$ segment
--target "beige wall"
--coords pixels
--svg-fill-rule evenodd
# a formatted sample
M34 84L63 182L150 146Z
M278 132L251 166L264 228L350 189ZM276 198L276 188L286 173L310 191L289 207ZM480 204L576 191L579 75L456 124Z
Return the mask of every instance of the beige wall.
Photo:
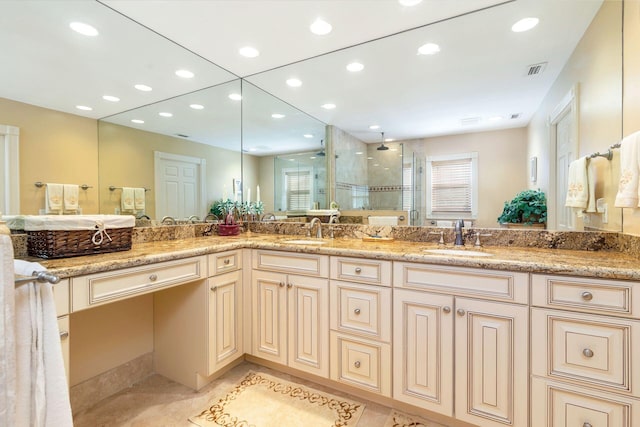
M85 214L98 214L98 155L97 124L95 120L43 108L6 99L0 97L0 124L20 127L20 191L21 213L28 214L38 214L39 209L43 209L45 189L36 187L34 183L38 181L73 184L86 184L93 187L85 191L81 190L79 204Z
M555 151L551 144L550 130L547 124L552 112L570 90L577 85L578 113L579 117L578 138L579 147L577 157L585 156L598 151L605 151L612 144L620 141L622 134L622 79L621 70L622 62L621 27L622 5L620 1L614 0L605 2L588 29L530 123L528 129L528 157L537 156L539 187L549 195L549 214L551 223L555 220L555 212L554 161L551 157ZM601 214L589 214L584 224L591 227L617 231L622 230L622 216L620 210L613 207L619 172L619 150L615 150L612 162L600 157L590 161L596 170L596 198L606 198L609 208L608 224L603 224ZM582 225L579 221L577 225L580 229Z
M478 217L474 222L477 227L498 227L497 218L501 213L505 201L509 200L519 192L528 187L528 176L523 171L528 162L526 151L526 129L522 128L506 130L472 133L404 141L404 156L410 158L414 153L419 153L425 157L461 153L478 152L478 181L479 186Z

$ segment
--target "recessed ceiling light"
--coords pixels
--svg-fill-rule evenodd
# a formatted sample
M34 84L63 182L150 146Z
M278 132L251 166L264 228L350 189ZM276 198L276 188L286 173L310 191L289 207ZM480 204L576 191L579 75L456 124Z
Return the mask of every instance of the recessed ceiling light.
M401 5L409 7L414 6L422 2L422 0L398 0L398 1Z
M152 88L149 86L142 84L136 84L134 87L139 90L142 91L149 92L147 91L152 91Z
M311 134L304 134L303 137L308 138L313 138L313 135Z
M303 84L302 83L299 79L295 78L291 78L286 81L286 82L288 86L293 87L299 87Z
M172 113L168 112L160 112L159 115L163 117L172 117L173 115Z
M399 150L396 148L390 148L390 151L394 152Z
M387 138L386 137L385 142L392 142L396 140L392 138L391 138Z
M93 109L91 107L82 105L76 105L75 109L76 108L80 110L87 111L92 111Z
M328 110L337 108L336 107L336 105L331 103L325 103L327 104L323 104L321 107Z
M182 69L178 70L174 73L179 77L186 78L193 78L195 74L192 72L188 70Z
M516 22L511 28L513 32L522 32L527 31L533 28L539 23L539 18L529 17L528 18L524 18Z
M384 170L389 170L389 168L387 167L385 167Z
M372 165L376 167L380 165L376 163L377 164L374 164Z
M119 102L120 100L121 99L115 96L108 95L104 95L102 98L107 101L114 102Z
M94 27L88 24L80 22L73 22L69 24L69 25L71 29L83 35L93 37L98 35L99 34L98 30Z
M248 149L249 152L253 152L257 151L257 148L253 147L252 147Z
M315 156L311 156L310 155L309 159L313 160L317 158Z
M271 115L271 117L277 119L284 118L285 116L284 114L276 113L275 113Z
M368 160L373 160L373 157L367 157Z
M347 70L351 72L358 72L363 70L364 69L364 65L358 62L351 62L353 63L349 63L346 67Z
M364 152L359 151L354 154L358 155L362 155L363 153Z
M423 55L432 55L437 53L440 52L440 46L434 43L426 43L418 48L418 54Z
M378 125L371 125L370 124L369 129L374 130L378 129L381 127Z
M201 110L204 109L204 106L200 104L189 104L190 108L197 110Z
M238 101L242 100L242 96L241 95L236 93L233 93L228 96L231 100Z
M132 119L131 122L138 124L143 124L144 122L144 120L136 119Z
M311 32L317 35L324 35L329 34L332 30L332 25L320 18L317 18L309 27Z
M250 58L254 58L260 55L259 51L255 48L250 46L246 46L239 49L239 54L245 57Z

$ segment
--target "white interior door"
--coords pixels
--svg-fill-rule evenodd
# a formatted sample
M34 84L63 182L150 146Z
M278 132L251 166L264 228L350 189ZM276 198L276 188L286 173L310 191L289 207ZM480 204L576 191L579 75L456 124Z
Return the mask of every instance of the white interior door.
M165 216L170 216L176 219L185 219L192 215L202 218L205 212L205 202L206 186L205 174L206 160L204 159L159 152L155 152L155 178L157 191L156 198L156 217L161 218Z
M19 128L12 126L0 125L0 164L3 170L3 173L0 179L0 212L6 214L20 214L19 183Z
M567 113L556 123L556 207L557 228L560 230L571 230L575 229L574 215L571 208L565 207L565 203L568 184L568 176L569 164L576 159L576 154L575 139L573 133L574 124L573 121L573 115Z

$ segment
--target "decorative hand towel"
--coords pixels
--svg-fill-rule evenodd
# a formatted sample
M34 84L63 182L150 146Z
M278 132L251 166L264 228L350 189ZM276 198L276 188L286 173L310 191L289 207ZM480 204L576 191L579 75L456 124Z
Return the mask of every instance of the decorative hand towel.
M136 211L144 211L145 209L145 196L146 198L145 188L134 188L134 206Z
M121 195L121 209L123 212L128 211L126 212L135 210L135 195L134 188L130 187L123 187Z
M15 340L15 310L13 252L12 239L6 235L0 235L0 353L0 426L15 426L16 394L16 363Z
M59 427L73 427L67 380L65 372L52 288L51 283L39 283L34 281L15 287L16 331L16 426ZM15 274L32 275L33 271L41 271L45 269L39 264L14 259Z
M62 184L51 183L47 183L45 193L45 209L46 213L60 213L63 208L63 196L64 188Z
M624 138L621 143L620 152L620 176L618 190L615 201L615 207L627 207L634 208L638 207L638 202L639 198L638 191L638 177L640 172L638 160L638 155L640 152L638 145L640 144L640 132L637 132Z
M569 167L567 184L568 184L565 206L568 207L581 208L583 209L587 207L588 197L587 158L586 157L582 157L570 163Z
M394 226L398 225L398 217L396 216L370 216L368 217L369 225L389 225Z
M71 184L64 184L63 189L64 210L67 211L76 212L79 207L79 186Z
M586 209L586 212L592 213L596 212L596 195L595 197L596 190L597 174L597 170L596 166L593 161L589 161L587 167L588 193L588 201Z

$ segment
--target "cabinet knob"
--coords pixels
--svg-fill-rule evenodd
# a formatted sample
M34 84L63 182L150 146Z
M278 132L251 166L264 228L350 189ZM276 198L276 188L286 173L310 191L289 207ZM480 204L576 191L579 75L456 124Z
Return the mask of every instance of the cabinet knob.
M354 364L354 365L356 368L360 368L361 364L361 362L360 361L356 361Z
M591 301L593 298L593 296L591 292L585 291L586 292L582 292L581 296L583 300L587 301Z
M216 292L217 290L217 286L211 286L210 289L211 291Z
M590 349L589 348L585 348L582 353L585 357L590 358L594 356L594 352Z
M282 287L286 286L285 285L284 282L279 282L279 286Z
M69 336L69 332L67 331L60 331L60 339L63 340L67 339Z
M361 313L361 309L360 308L356 308L354 311L355 314L358 315Z
M464 309L460 308L458 310L457 308L457 313L459 316L463 316L467 313L466 312Z
M451 307L447 306L445 306L442 308L443 312L447 314L451 312Z
M293 284L292 283L288 283L287 286L290 290L293 286Z
M356 267L358 268L355 268L355 273L359 273L357 274L361 273L362 269L360 267Z
M230 259L226 259L222 262L226 265L228 265L230 263Z
M584 424L583 422L583 427L592 427L592 426L589 422L585 422Z
M152 282L156 281L158 278L159 277L155 274L151 274L149 277L149 280Z

